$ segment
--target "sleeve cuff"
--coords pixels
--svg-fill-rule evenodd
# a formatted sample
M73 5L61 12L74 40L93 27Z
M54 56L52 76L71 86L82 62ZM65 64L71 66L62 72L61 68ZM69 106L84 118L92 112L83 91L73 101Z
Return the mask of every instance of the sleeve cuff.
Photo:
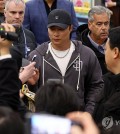
M7 59L7 58L11 58L12 56L9 54L5 55L0 56L0 60Z

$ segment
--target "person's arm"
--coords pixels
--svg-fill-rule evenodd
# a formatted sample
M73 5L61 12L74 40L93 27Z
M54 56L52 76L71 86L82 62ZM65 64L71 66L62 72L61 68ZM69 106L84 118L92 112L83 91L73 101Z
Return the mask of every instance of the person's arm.
M85 107L85 111L86 111L92 114L93 116L94 114L95 106L97 105L98 101L97 99L100 95L103 89L104 85L102 77L102 71L98 60L96 56L93 51L91 51L89 56L89 60L88 67L89 68L85 83L85 102L86 106Z
M23 67L20 69L19 78L21 80L22 84L23 84L29 80L29 78L31 78L34 74L35 76L35 67L34 67L36 63L34 62L33 62L28 65L24 67Z
M115 7L116 6L116 2L111 1L107 1L109 2L106 2L105 6L106 4L106 7Z
M119 0L115 2L114 2L111 0L107 2L106 3L107 8L108 7L112 7L119 6L120 8L120 0Z
M9 49L11 46L12 42L9 41L0 37L0 106L8 106L12 108L13 110L17 111L20 103L19 98L19 92L20 86L19 82L18 71L16 61L12 59L10 53ZM2 24L4 27L6 32L7 31L15 32L15 30L13 26L8 24Z

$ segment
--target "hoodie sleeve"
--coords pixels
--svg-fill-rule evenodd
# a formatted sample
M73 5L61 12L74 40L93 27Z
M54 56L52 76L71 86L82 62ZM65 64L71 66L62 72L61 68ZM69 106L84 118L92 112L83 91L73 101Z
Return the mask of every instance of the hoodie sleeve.
M101 92L102 92L104 84L103 85L102 72L100 65L96 56L92 50L89 50L89 55L88 55L89 57L87 63L88 61L88 70L85 83L85 101L86 105L85 110L86 111L92 114L94 113L95 106L96 106L98 102L97 101L98 99L96 98L100 97Z

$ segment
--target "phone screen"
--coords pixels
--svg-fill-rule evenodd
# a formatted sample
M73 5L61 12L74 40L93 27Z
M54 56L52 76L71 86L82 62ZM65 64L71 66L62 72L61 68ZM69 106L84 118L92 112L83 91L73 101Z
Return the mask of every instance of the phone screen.
M29 127L31 128L27 128L30 130L29 134L70 134L71 126L71 120L57 116L50 115L44 114L31 114L33 115L29 115L27 118L29 119Z

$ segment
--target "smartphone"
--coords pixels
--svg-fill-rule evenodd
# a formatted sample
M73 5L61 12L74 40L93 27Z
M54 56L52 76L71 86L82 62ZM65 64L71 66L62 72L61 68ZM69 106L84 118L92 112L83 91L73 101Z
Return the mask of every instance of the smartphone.
M31 62L37 62L35 61L36 59L37 55L34 55L31 60ZM35 68L37 68L37 64L35 64Z
M37 56L38 55L34 55L32 58L31 62L32 60L32 62L35 61L35 60Z
M60 79L49 79L48 78L47 83L55 82L58 83L62 83L62 80Z
M73 123L72 121L68 119L63 117L57 116L46 114L38 113L40 114L34 113L28 113L26 116L27 123L26 128L27 126L26 130L27 130L26 134L70 134L71 130L71 127Z

